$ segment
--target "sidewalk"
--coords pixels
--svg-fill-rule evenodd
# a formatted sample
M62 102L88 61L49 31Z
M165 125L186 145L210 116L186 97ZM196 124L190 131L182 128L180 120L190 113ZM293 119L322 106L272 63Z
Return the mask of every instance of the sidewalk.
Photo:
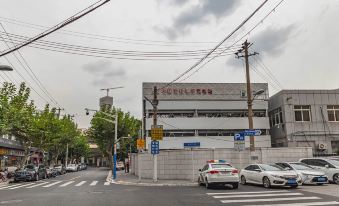
M141 181L139 181L138 177L134 175L128 173L124 173L124 171L121 171L117 172L117 177L116 181L112 180L112 171L110 171L107 177L108 181L109 181L113 184L125 185L144 186L192 186L198 186L197 182L193 182L186 180L158 180L158 181L154 183L152 179L141 179Z

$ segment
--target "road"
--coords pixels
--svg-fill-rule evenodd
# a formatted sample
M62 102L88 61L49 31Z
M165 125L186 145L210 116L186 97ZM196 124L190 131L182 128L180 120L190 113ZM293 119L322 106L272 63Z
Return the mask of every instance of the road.
M49 179L36 182L32 182L16 183L0 187L0 205L21 206L25 205L44 206L67 206L71 205L88 206L94 205L97 206L111 205L118 206L130 206L134 205L143 206L177 206L190 205L194 206L211 205L288 205L326 205L335 204L339 205L339 198L317 193L313 193L299 189L267 189L257 186L240 186L238 190L218 188L207 190L203 187L152 187L130 186L111 184L106 181L108 170L100 168L89 168L88 170L67 174L53 179Z

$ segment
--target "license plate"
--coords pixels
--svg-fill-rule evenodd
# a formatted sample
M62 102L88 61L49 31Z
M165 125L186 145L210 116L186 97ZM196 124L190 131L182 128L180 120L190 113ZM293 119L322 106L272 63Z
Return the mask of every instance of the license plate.
M231 173L227 171L221 171L220 173L224 175L229 174Z
M287 184L297 184L296 180L294 179L289 179L287 182Z
M318 182L325 182L326 180L326 178L320 177L318 178Z

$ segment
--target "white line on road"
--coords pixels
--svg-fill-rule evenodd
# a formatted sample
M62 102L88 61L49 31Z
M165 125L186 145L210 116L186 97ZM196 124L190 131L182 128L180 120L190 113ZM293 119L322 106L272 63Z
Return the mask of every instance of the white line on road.
M339 205L339 202L335 201L331 201L329 202L316 202L300 203L290 203L287 205L292 206L311 206L328 205ZM264 205L260 204L262 205L245 205L248 206L286 206L286 204L270 204Z
M0 201L0 204L8 204L15 203L22 202L22 200L9 200L7 201Z
M8 189L10 189L10 190L19 188L27 186L33 185L36 183L28 183L30 184L26 184L14 187Z
M65 187L70 184L74 183L76 181L71 181L67 182L59 186L60 187Z
M47 188L53 186L62 182L63 181L56 181L56 182L43 186L43 187Z
M104 185L106 186L110 185L110 182L105 182Z
M275 190L273 191L267 190L263 191L259 191L251 192L236 192L220 193L205 193L208 195L226 195L233 194L231 195L236 194L258 194L271 193L290 192L287 190Z
M23 184L14 184L16 185L12 185L0 188L0 190L9 188L14 187L21 185Z
M231 198L240 198L245 197L243 198L258 197L265 197L282 196L295 196L304 195L301 193L286 193L278 194L280 193L276 194L278 193L274 194L255 194L247 195L249 194L239 195L235 195L219 196L213 196L213 197L218 199Z
M95 186L98 182L99 181L94 181L89 185L91 186Z
M77 185L77 187L82 185L86 183L88 181L81 181L81 182L75 185L76 187Z
M221 200L222 203L237 203L254 202L266 202L283 201L301 200L309 200L322 199L318 197L314 197L312 196L310 197L295 197L281 198L277 198L259 199L251 199L227 200ZM287 204L288 203L284 204L287 205Z
M43 182L41 183L27 187L25 188L32 188L37 187L48 183L50 182Z
M68 180L73 180L81 177L83 176L82 175L75 177Z

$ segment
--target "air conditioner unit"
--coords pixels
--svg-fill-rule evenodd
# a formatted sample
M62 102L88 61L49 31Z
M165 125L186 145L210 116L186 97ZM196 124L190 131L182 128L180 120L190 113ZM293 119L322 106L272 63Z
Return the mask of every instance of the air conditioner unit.
M326 150L327 148L327 144L325 143L319 143L318 146L318 150Z

